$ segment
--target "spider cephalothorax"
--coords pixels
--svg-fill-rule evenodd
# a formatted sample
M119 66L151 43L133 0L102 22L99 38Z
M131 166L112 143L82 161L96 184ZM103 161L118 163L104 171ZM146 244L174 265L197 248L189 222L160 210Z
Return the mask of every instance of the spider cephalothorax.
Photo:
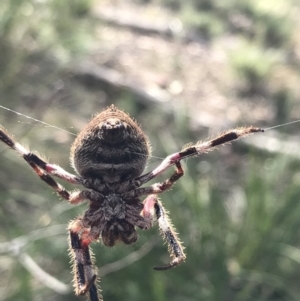
M182 151L170 155L154 170L142 175L150 153L150 144L138 124L125 113L113 105L94 117L79 134L71 147L71 162L78 175L73 175L56 165L48 163L16 142L4 129L0 127L0 140L19 153L34 170L41 179L53 188L62 197L72 204L76 204L87 200L89 204L88 208L83 215L70 222L68 229L70 236L70 252L73 263L75 292L79 295L89 294L90 301L103 300L95 282L97 277L92 263L89 245L100 238L105 246L114 246L118 241L127 244L134 243L138 238L136 228L147 230L157 221L161 233L167 243L172 260L169 264L159 267L155 267L156 270L164 270L175 266L185 260L183 248L170 222L161 202L157 199L157 195L170 188L184 173L180 161L185 158L202 154L216 147L249 134L264 131L259 128L249 127L230 130L211 140L186 146ZM141 186L159 175L171 166L175 166L175 171L168 180L145 187ZM74 184L82 185L86 189L79 191L69 192L52 178L52 175ZM142 196L147 196L144 201L140 200Z

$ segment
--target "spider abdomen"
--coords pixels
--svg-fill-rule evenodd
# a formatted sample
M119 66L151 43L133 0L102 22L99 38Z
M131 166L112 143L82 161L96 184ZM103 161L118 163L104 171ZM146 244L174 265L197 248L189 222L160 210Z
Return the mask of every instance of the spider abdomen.
M113 106L95 116L85 128L80 132L72 146L71 151L71 161L76 171L84 178L98 178L107 183L114 183L135 178L141 174L146 166L148 157L150 153L150 145L147 138L135 121L130 118L127 114Z

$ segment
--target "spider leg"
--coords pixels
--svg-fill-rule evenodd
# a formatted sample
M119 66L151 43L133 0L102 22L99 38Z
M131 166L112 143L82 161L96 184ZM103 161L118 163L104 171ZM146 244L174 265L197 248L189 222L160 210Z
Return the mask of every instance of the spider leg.
M215 148L220 145L222 145L257 132L264 132L264 130L260 128L252 127L241 127L243 128L238 128L227 131L221 134L217 137L208 141L202 142L200 141L194 144L189 145L185 147L182 151L172 154L165 158L159 166L152 171L135 179L133 182L135 187L139 187L145 183L156 177L170 167L185 158L202 154L214 149Z
M62 176L63 173L58 176L51 168L56 165L49 164L44 161L36 155L30 152L21 145L13 140L13 138L6 133L3 128L0 127L0 141L2 141L6 144L11 148L20 154L23 158L31 167L40 178L43 181L54 189L60 196L68 201L73 204L77 204L87 199L93 198L97 200L96 196L92 195L91 196L92 192L86 191L77 191L71 192L67 191L64 187L53 179L48 173L53 174L72 183L79 183L79 178L68 173L59 167L58 168L64 172L65 172L65 176ZM98 198L99 200L99 193Z
M89 292L90 301L103 301L102 297L98 289L96 284L96 280L97 276L93 268L92 260L89 248L89 244L98 238L92 235L89 229L85 228L81 225L81 218L78 218L69 224L70 240L70 252L71 258L73 262L74 280L75 293L78 295L85 295Z
M156 183L148 187L144 187L135 189L125 193L121 196L125 199L128 198L134 198L138 197L142 195L157 194L164 192L166 190L170 189L176 181L184 175L184 171L179 160L174 163L176 166L175 172L171 175L171 177L164 181L160 183Z
M169 269L178 265L185 260L186 257L184 253L184 249L171 222L168 217L168 215L161 202L157 199L156 195L149 195L144 201L144 208L142 212L142 216L148 219L149 218L153 220L157 220L160 231L163 237L166 241L168 245L168 250L173 260L168 264L163 266L154 267L155 270L165 270Z
M31 165L34 170L34 166L45 171L49 174L57 177L74 184L81 184L81 178L66 171L62 168L57 165L48 163L42 159L37 155L27 150L27 149L17 142L0 126L0 140L6 144L11 148L19 153L29 165Z
M49 175L43 170L38 167L38 166L31 162L28 162L29 164L40 178L43 181L50 186L63 198L67 200L72 204L77 204L82 202L86 199L88 199L92 198L95 193L86 190L70 192L65 189L62 185L57 182ZM102 199L99 196L101 194L98 194L98 199L94 198L98 201Z

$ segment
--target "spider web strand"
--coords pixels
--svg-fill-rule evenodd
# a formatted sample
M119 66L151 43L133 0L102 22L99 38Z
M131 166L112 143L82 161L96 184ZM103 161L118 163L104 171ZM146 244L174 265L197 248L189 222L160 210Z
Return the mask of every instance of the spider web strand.
M48 126L65 132L70 134L74 136L78 136L74 133L73 133L61 128L50 124L34 118L29 116L13 110L6 107L0 105L0 108L2 108L6 110L14 113L20 116L22 116L28 119L35 121Z
M267 128L264 129L265 131L281 127L288 125L295 124L293 123L298 123L300 122L300 118L299 120L297 120L286 123L281 124Z

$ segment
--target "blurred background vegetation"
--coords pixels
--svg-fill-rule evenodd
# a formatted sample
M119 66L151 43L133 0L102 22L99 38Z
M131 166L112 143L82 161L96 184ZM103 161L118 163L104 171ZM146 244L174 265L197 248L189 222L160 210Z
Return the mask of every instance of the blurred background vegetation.
M136 118L152 141L153 155L150 159L148 170L157 166L166 155L181 149L184 144L217 134L222 130L243 125L268 127L300 118L299 88L300 72L300 2L293 0L185 0L138 0L134 1L84 0L5 0L0 2L0 123L22 143L70 171L69 149L74 137L95 113L114 103ZM187 261L178 268L164 272L156 272L151 267L169 261L167 249L159 237L157 227L141 234L136 245L105 248L100 243L93 245L105 300L180 301L271 301L300 300L300 218L299 125L295 124L266 132L223 147L218 150L185 162L186 175L175 187L161 197L186 248ZM81 300L72 293L66 230L67 222L85 210L85 205L74 207L61 200L33 174L29 166L16 154L0 144L0 300L13 301ZM59 128L54 128L4 109L5 107ZM73 187L64 183L69 190Z

